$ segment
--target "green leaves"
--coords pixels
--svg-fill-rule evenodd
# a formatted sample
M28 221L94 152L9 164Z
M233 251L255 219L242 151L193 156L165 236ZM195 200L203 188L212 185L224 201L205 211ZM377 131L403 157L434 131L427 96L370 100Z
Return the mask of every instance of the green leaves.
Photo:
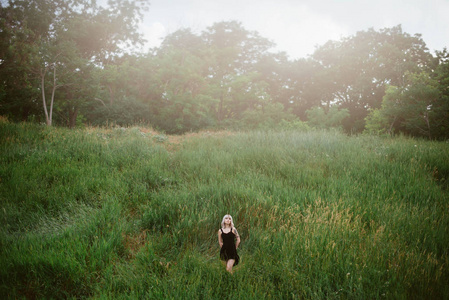
M368 131L402 132L411 135L443 139L448 137L449 85L448 55L446 50L439 52L433 58L419 34L411 35L403 31L401 25L379 30L370 29L319 46L309 58L290 61L285 53L270 53L274 44L254 31L246 30L239 21L217 22L198 35L189 29L182 29L166 36L160 47L145 54L132 52L130 48L143 42L137 26L147 5L144 0L127 1L115 0L102 7L95 1L74 0L62 1L33 0L29 1L16 0L1 8L0 17L0 114L17 121L29 119L44 121L43 106L47 124L65 125L72 127L85 121L91 124L144 122L168 133L181 133L209 128L270 128L284 122L307 122L315 128L343 127L346 132L362 132L367 124ZM430 83L423 77L413 79L411 74L419 74L425 71L434 82ZM315 107L326 107L327 113Z
M445 99L442 95L438 82L425 72L419 73L410 73L406 74L405 84L399 87L389 86L383 100L381 109L373 111L367 119L367 126L369 131L385 131L389 133L398 132L404 132L416 136L431 138L444 136L447 133L441 132L445 128L440 122L446 118L448 112Z
M31 110L38 102L43 103L47 124L52 125L53 106L61 112L59 122L74 127L79 109L90 99L94 99L96 90L91 87L92 77L90 73L93 67L107 63L114 56L121 53L123 43L129 42L133 44L141 42L140 36L136 31L140 10L145 8L145 3L141 1L110 1L109 6L105 8L96 5L95 1L62 0L52 1L39 0L23 1L9 1L9 6L1 7L2 18L0 44L9 47L2 47L2 65L7 67L0 70L0 81L5 87L1 89L6 92L4 98L13 105L6 107L6 113L13 113L14 117L26 118L32 114L40 117L37 111ZM25 100L20 96L26 86ZM20 115L20 110L25 111Z
M418 35L412 36L402 31L401 25L395 27L383 29L379 31L370 30L357 32L357 34L337 41L330 41L316 50L312 57L324 67L320 76L326 76L329 80L322 83L322 88L327 89L330 93L324 96L323 101L329 103L337 103L348 109L351 116L351 122L345 125L347 131L353 129L360 131L364 127L356 126L357 122L364 119L367 114L368 109L374 109L380 107L385 91L386 84L401 85L407 72L416 72L425 68L431 63L431 57L422 38Z
M342 121L349 116L348 109L340 109L335 106L331 106L327 112L321 107L315 107L309 110L307 110L308 124L313 127L322 129L324 128L339 127L342 125Z

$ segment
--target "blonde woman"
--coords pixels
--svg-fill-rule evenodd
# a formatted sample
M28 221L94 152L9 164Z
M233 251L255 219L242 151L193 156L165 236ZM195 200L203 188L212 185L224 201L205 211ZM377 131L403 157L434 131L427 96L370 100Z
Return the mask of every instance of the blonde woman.
M220 229L218 232L218 240L220 247L220 259L226 262L226 270L231 273L233 266L236 266L239 262L239 257L237 253L237 250L240 243L240 238L238 233L235 227L231 216L227 214L223 218Z

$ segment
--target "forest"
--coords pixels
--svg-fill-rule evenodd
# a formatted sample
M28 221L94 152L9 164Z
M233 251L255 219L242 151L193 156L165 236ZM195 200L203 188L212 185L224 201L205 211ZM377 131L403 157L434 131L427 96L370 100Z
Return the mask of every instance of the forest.
M431 53L421 35L404 32L401 25L377 30L370 28L349 36L317 46L314 52L306 58L291 60L285 52L273 52L274 43L255 32L246 30L239 21L225 21L213 24L201 33L196 33L188 28L182 28L166 36L160 46L146 51L139 50L144 41L138 29L144 12L152 7L145 1L109 1L107 6L101 6L95 1L71 0L10 0L0 2L0 114L13 122L26 121L66 127L145 124L168 134L177 134L208 129L234 129L243 130L275 128L339 128L347 133L399 134L430 139L444 140L449 137L449 54L446 48ZM291 38L301 40L301 32Z

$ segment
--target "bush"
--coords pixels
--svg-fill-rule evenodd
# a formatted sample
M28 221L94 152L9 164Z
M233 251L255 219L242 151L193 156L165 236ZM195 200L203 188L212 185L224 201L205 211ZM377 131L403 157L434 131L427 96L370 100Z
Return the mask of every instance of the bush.
M142 103L135 100L123 99L110 104L96 107L92 112L86 114L87 122L93 125L107 125L114 124L120 126L128 126L138 124L142 124L148 123L150 114L149 109L147 105Z
M341 127L342 123L345 118L349 117L349 111L346 109L340 109L336 106L331 106L327 112L321 107L315 107L310 109L306 111L308 122L310 126L321 129L327 129L333 127Z

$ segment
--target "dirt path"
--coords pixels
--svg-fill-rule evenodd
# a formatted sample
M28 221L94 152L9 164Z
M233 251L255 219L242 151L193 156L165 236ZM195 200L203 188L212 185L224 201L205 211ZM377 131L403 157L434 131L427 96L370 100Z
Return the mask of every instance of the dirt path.
M233 135L236 133L226 130L212 131L189 132L182 135L168 135L162 134L149 128L140 128L140 131L146 134L150 134L154 138L161 137L161 142L167 150L172 151L176 151L181 144L185 141L192 138L197 138L220 137L224 137Z

